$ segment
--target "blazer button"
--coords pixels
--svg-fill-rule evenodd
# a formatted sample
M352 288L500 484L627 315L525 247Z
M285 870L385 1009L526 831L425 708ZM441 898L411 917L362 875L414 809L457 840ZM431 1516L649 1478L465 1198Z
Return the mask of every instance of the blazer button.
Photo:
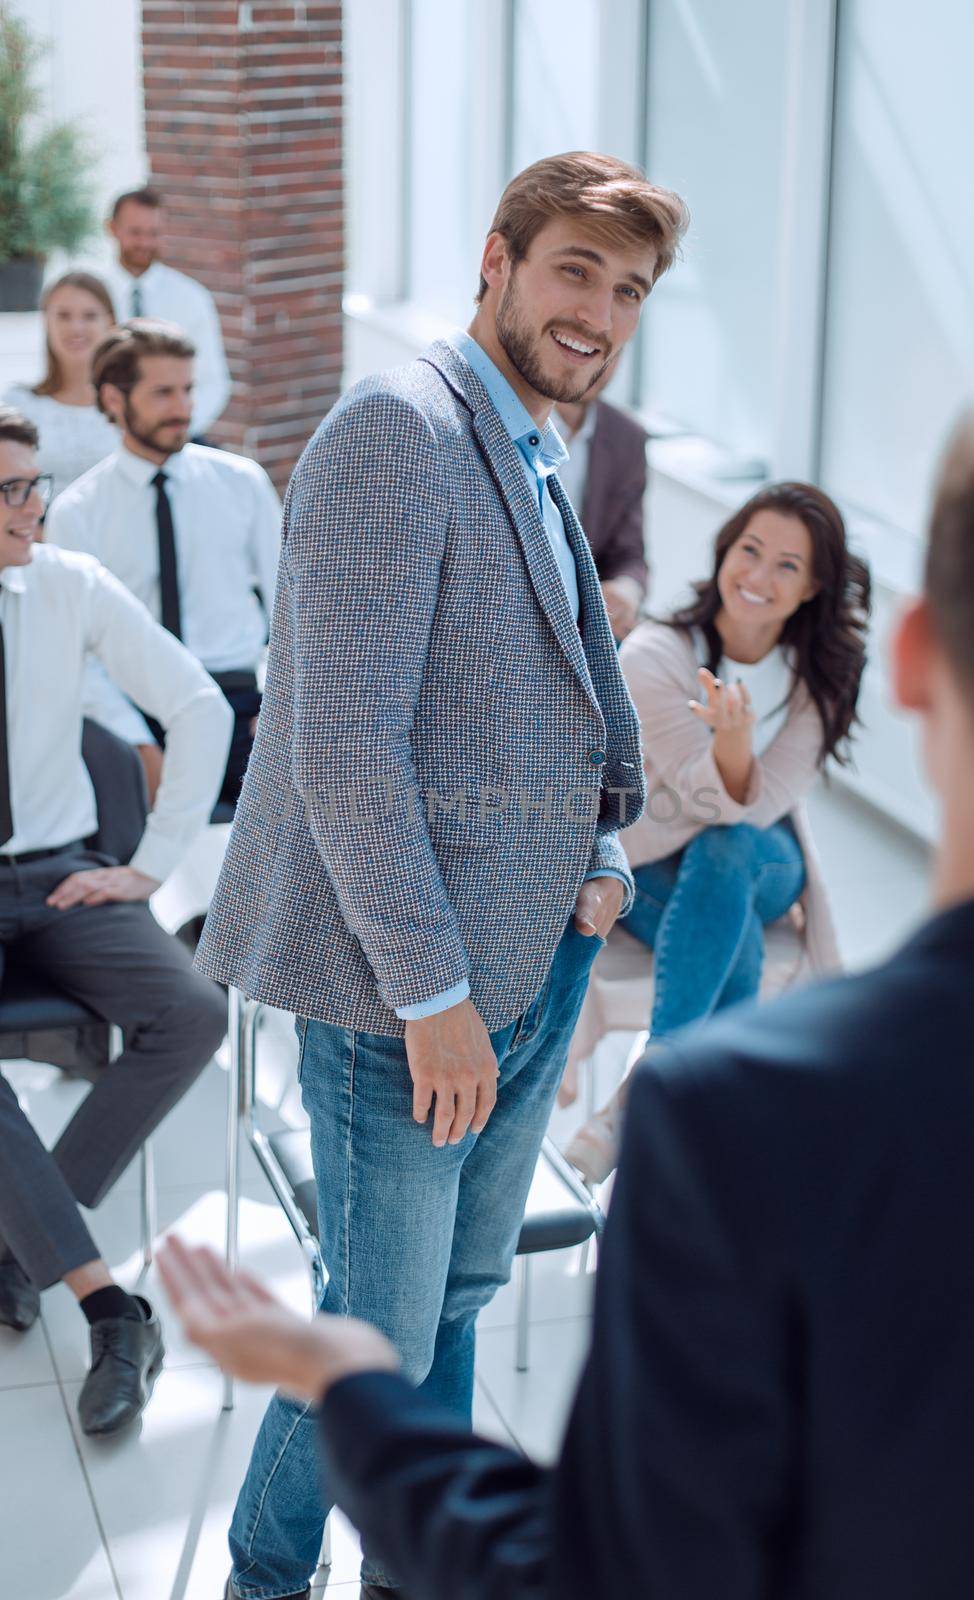
M589 752L589 761L594 766L599 766L605 763L606 757L605 752L597 749Z

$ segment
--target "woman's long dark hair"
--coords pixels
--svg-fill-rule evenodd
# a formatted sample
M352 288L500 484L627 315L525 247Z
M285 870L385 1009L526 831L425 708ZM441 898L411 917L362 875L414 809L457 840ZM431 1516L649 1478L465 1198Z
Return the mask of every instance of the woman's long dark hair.
M721 527L715 542L712 576L693 585L697 599L665 619L668 625L685 630L700 628L708 645L708 668L716 674L724 648L715 621L722 604L717 580L724 558L757 513L766 509L798 518L807 529L812 545L812 574L819 590L786 621L779 643L790 652L796 673L792 696L803 682L820 713L823 729L820 765L830 756L842 764L849 764L848 742L857 718L856 708L866 657L866 638L871 600L871 583L868 565L849 552L843 518L833 501L819 489L803 482L783 482L761 489Z

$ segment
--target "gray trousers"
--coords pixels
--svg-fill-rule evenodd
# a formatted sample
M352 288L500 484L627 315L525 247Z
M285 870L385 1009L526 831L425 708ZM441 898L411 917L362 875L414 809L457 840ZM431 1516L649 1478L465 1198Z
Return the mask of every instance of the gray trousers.
M154 1129L186 1091L218 1047L226 1029L226 1001L219 987L194 970L188 950L158 926L145 903L120 903L58 911L44 903L52 890L72 872L113 864L109 858L81 848L22 865L0 864L0 963L10 960L30 968L122 1030L125 1049L115 1062L106 1065L50 1152L43 1146L7 1081L0 1075L0 1255L11 1253L38 1288L49 1287L71 1270L100 1256L77 1206L96 1207Z

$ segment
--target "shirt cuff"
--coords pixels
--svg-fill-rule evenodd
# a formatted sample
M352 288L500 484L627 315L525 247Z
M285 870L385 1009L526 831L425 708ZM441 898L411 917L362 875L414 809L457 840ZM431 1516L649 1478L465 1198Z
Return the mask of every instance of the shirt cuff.
M148 824L141 841L128 864L132 869L153 879L160 885L167 879L177 863L180 851L178 846L173 846L172 842L161 836Z
M465 978L449 989L425 1001L395 1008L397 1017L404 1020L416 1020L437 1014L465 1000L470 994L469 982Z

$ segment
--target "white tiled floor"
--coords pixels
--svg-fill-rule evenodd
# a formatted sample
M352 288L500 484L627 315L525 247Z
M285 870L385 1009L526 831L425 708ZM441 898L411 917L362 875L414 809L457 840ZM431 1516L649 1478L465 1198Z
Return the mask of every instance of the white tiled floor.
M45 1294L42 1323L21 1337L0 1329L0 1594L4 1600L219 1600L227 1571L225 1529L267 1393L240 1388L234 1413L220 1412L220 1377L166 1320L168 1361L140 1427L114 1441L83 1441L75 1425L75 1405L86 1362L86 1330L67 1292L59 1287ZM482 1316L478 1356L477 1424L544 1457L554 1453L587 1337L592 1277L586 1254L574 1251L535 1259L532 1266L531 1372L521 1376L513 1370L515 1298L509 1285ZM814 797L812 822L834 901L846 961L854 967L879 958L923 916L927 866L923 849L836 788ZM220 1246L226 1073L215 1063L156 1136L160 1226ZM245 1152L241 1234L243 1259L293 1305L305 1310L309 1297L302 1257L249 1152ZM133 1166L92 1220L97 1239L128 1287L139 1278L137 1171ZM43 1068L24 1063L5 1066L44 1138L51 1140L82 1090ZM262 1097L288 1120L296 1100L288 1078L291 1044L284 1019L278 1019L263 1047ZM336 1517L332 1566L318 1581L337 1600L357 1600L357 1541L351 1528ZM598 1094L609 1093L629 1042L618 1035L599 1053ZM580 1115L576 1109L555 1113L552 1132L563 1142ZM150 1271L144 1290L157 1302L162 1299Z

